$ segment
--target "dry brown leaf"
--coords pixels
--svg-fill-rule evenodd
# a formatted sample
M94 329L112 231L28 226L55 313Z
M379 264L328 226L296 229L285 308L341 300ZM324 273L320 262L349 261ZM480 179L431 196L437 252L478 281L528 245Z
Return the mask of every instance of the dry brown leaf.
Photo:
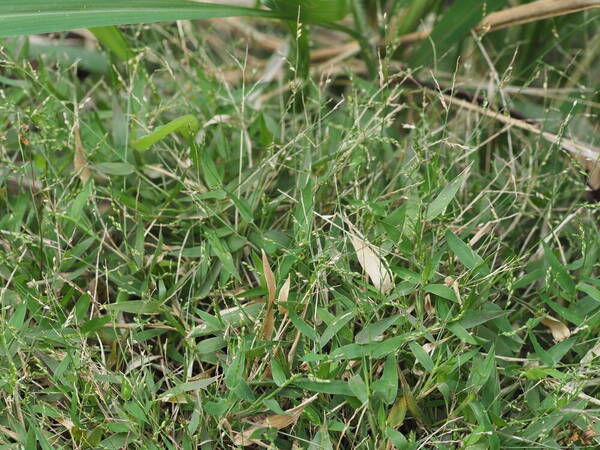
M262 254L263 270L268 292L268 297L267 308L263 324L262 335L265 340L270 340L273 334L274 328L274 304L276 293L276 284L274 275L267 258L266 254L263 249Z
M79 124L77 122L74 128L75 149L74 154L74 166L75 172L79 175L80 179L83 184L87 183L91 176L91 172L87 165L87 161L80 134Z
M432 353L435 349L435 345L431 343L427 342L429 343L422 344L424 345L422 346L426 353L431 355Z
M552 334L555 341L560 342L570 337L571 333L568 327L563 323L558 320L551 317L548 317L542 320L542 324L549 328Z
M350 238L357 255L360 264L369 277L373 285L381 292L385 294L389 292L394 286L392 275L382 257L378 256L377 248L360 238L357 230L347 219L346 222L351 229Z
M479 25L478 30L485 32L492 31L558 16L574 13L587 9L600 7L600 0L539 0L498 11L488 15Z
M424 300L424 308L427 314L432 316L435 312L435 307L432 302L430 294L426 294Z
M276 286L275 279L274 275L267 258L266 254L263 249L262 254L263 270L268 291L268 303L270 304L274 302L276 293Z
M64 417L59 417L55 419L57 423L58 423L66 428L67 428L67 430L71 431L74 427L75 426L71 419Z
M279 292L278 302L287 302L289 296L290 286L291 281L289 275ZM278 308L281 314L288 314L288 311L286 307L280 304Z
M486 16L475 29L478 33L485 33L523 24L578 12L588 9L596 8L600 8L600 0L539 0L532 2L520 5L494 12ZM430 36L432 30L428 29L401 36L397 39L401 42L411 42L425 39Z
M286 414L280 414L268 416L241 433L235 433L233 441L235 445L249 446L254 444L261 445L262 443L255 439L250 439L251 435L258 430L270 427L274 427L280 430L296 423L305 408L315 400L318 395L315 395L307 399L299 405L286 411Z
M4 426L0 425L0 432L1 432L8 436L12 439L18 442L20 439L19 435L15 432L8 428Z

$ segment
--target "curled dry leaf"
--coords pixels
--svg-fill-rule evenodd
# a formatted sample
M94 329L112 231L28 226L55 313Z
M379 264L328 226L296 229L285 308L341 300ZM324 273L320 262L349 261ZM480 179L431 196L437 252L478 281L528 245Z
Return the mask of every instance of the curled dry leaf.
M274 304L276 293L276 284L274 275L267 258L266 254L263 249L262 253L263 271L265 279L267 285L268 295L267 309L262 329L262 335L265 340L270 340L273 334L274 328Z
M246 430L240 433L235 433L233 441L235 445L248 446L256 444L260 446L260 441L251 438L252 434L261 429L266 428L273 427L280 430L296 423L305 408L317 398L316 394L292 409L286 410L286 414L271 415L263 418Z
M79 124L77 122L74 128L75 149L74 154L74 166L75 172L79 175L80 179L83 184L87 183L87 182L91 176L90 168L87 165L87 161L80 134Z
M426 294L424 300L424 308L427 314L432 316L435 312L435 307L432 302L430 294Z
M563 323L551 317L548 317L542 320L542 324L549 328L552 334L555 341L560 342L570 337L571 333L568 327Z
M427 354L431 355L435 349L435 345L429 342L422 345L423 348Z
M360 264L369 277L373 285L381 292L385 294L389 292L394 286L392 274L388 268L386 263L383 258L379 256L380 253L376 247L370 244L361 238L356 228L348 221L346 221L351 230L349 236L358 258Z
M75 426L71 419L70 419L66 417L59 417L55 419L57 423L58 423L63 426L68 430L71 431Z

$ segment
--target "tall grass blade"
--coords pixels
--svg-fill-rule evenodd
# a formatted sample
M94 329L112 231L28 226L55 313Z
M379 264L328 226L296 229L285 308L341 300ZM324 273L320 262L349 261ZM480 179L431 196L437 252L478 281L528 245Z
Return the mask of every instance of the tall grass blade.
M458 0L450 7L446 13L434 28L428 39L422 43L412 56L410 62L412 66L418 66L427 64L440 57L469 34L471 29L475 28L482 20L486 14L499 9L506 3L506 0Z
M79 28L83 28L165 21L201 19L236 16L255 17L280 18L282 14L272 11L182 0L51 0L3 0L0 4L0 37L28 34L55 32Z

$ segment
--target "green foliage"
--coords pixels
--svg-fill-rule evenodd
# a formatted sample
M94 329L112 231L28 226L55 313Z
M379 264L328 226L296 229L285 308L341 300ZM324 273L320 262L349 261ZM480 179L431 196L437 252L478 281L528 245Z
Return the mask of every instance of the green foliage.
M100 2L89 0L59 0L50 2L43 0L5 0L0 7L0 37L24 34L44 33L82 28L164 21L202 19L220 17L240 16L251 17L281 17L271 12L262 10L207 3L200 3L187 0L104 0Z
M127 1L87 3L84 23L59 8L86 2L4 2L0 7L1 33L37 32L96 24L97 46L75 34L4 39L0 58L0 446L34 448L232 448L245 438L278 448L451 448L458 441L467 448L599 446L597 417L600 290L598 207L588 198L583 167L554 144L480 114L460 109L443 91L494 110L504 103L544 121L546 129L592 143L597 113L598 23L591 11L545 23L547 29L511 29L472 39L469 29L483 13L480 3L462 16L444 2L272 3L273 10L248 10L177 1L184 9L165 10L166 2L144 2L153 8L126 14ZM432 41L421 44L372 48L398 18L409 17L400 34L433 26ZM239 14L258 15L246 22L112 27L120 23ZM332 64L310 64L308 50L346 46L349 30L362 44ZM267 49L283 47L290 31L305 31L287 60ZM407 62L426 66L417 76L429 84L402 83ZM368 277L375 270L385 271L393 286L383 293ZM263 250L274 276L275 293L264 278ZM252 27L265 48L245 36L243 27ZM107 5L116 8L106 18L90 14ZM40 19L18 22L17 10ZM376 62L374 74L369 73L365 52ZM296 24L298 4L306 22ZM272 320L273 333L264 333L266 320Z
M344 18L349 12L349 0L265 0L265 4L270 8L285 17L293 18L305 23L315 23L334 22Z

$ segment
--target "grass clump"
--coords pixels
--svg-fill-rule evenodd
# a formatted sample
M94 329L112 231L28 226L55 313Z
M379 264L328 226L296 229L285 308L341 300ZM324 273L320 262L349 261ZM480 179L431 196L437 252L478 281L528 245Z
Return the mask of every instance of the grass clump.
M355 41L334 26L311 28L306 42L287 36L294 25L258 19L140 25L96 31L105 51L88 32L5 39L0 55L0 315L0 443L7 448L411 448L552 448L597 446L597 363L600 302L598 215L589 191L600 187L588 153L596 151L598 96L596 83L598 15L591 11L497 31L483 37L473 31L485 15L469 16L457 27L452 19L464 1L447 10L440 1L407 7L398 2L372 2L352 11L338 26L359 30L365 38ZM432 40L451 39L446 48L398 43L411 33L421 33L433 24Z

